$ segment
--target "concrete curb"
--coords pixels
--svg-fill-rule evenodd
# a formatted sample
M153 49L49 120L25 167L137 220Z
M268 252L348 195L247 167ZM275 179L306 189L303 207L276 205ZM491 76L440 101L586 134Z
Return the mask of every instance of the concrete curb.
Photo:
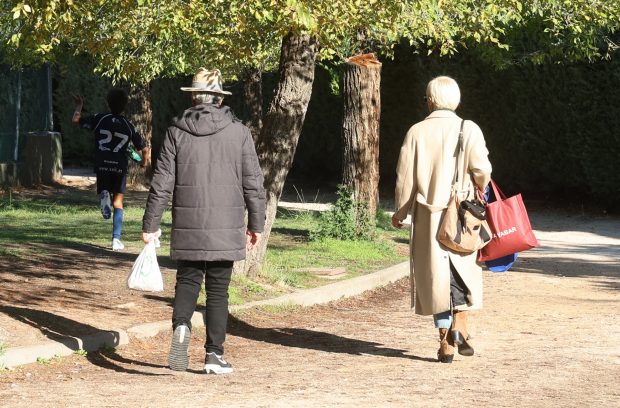
M36 362L38 358L51 358L55 356L65 356L73 354L76 350L94 351L99 349L103 346L115 347L130 344L129 335L142 339L155 336L163 331L172 329L170 320L160 321L138 325L125 330L102 331L91 335L80 337L71 337L58 341L51 341L35 346L9 348L0 358L0 366L11 367ZM407 261L373 273L311 289L301 291L266 300L252 302L242 305L230 307L231 312L262 306L291 305L309 306L325 303L347 297L358 295L364 292L399 280L409 275L409 262ZM203 327L205 318L203 312L195 312L192 318L192 327Z
M72 354L79 350L90 351L95 351L104 346L115 347L129 344L129 337L126 331L119 329L102 331L92 334L79 337L67 337L58 341L51 340L41 344L33 346L19 347L9 348L0 358L0 367L12 367L36 362L40 359L48 359L61 356L67 356Z
M340 281L320 287L305 290L281 296L277 298L260 301L251 302L243 305L231 307L231 311L241 310L258 306L273 305L285 305L289 304L293 305L310 306L325 303L347 297L358 295L364 292L396 281L408 275L409 273L409 262L407 261L370 274L361 276L354 278Z

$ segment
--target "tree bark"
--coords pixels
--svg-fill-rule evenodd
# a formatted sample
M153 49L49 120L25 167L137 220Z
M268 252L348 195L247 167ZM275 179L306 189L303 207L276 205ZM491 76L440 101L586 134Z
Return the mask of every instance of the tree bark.
M379 162L379 132L381 103L380 96L381 63L377 60L374 54L364 54L349 58L344 65L343 86L343 161L342 176L343 184L352 187L356 202L366 202L368 206L368 216L374 218L378 204Z
M258 69L247 69L244 74L244 94L245 104L248 110L249 118L246 125L250 130L255 143L257 145L263 123L263 111L262 106L263 102L262 87L262 70Z
M249 118L245 124L250 130L255 145L257 145L260 138L260 134L263 123L263 106L262 83L262 70L257 68L249 68L244 71L242 79L244 87L244 102ZM245 269L246 265L251 265L255 256L256 252L248 252L246 256L246 261L235 262L233 269L233 274L247 275L247 271ZM247 213L246 211L245 223L247 224Z
M151 146L152 132L152 111L150 89L150 83L131 86L131 91L128 91L129 97L129 101L125 112L127 117L132 123L145 140L147 146ZM148 186L152 177L151 160L151 153L149 149L146 159L149 163L146 168L142 168L139 163L130 161L128 169L127 182L132 185L137 186Z
M279 79L273 100L265 117L257 148L257 152L265 180L266 198L266 222L262 238L255 250L248 253L244 266L245 275L258 276L266 251L267 245L285 180L291 167L311 95L315 69L315 61L318 49L316 39L310 36L290 33L283 38L279 66Z

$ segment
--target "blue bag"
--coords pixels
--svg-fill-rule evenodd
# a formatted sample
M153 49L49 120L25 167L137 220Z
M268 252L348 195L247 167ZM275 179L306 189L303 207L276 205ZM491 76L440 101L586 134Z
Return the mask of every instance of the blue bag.
M503 257L491 260L485 261L485 264L488 269L493 272L504 272L510 269L516 260L519 254L515 253L513 254L507 255Z

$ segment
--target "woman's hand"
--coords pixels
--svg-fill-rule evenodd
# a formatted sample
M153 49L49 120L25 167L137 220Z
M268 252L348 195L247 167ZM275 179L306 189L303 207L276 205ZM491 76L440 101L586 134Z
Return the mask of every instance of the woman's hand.
M402 220L400 220L395 213L392 217L391 222L392 226L398 229L399 229L403 228L403 225Z

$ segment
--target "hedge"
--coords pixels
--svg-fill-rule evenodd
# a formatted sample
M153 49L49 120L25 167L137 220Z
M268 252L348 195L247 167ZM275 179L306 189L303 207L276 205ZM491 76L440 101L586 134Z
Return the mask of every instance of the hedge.
M400 145L408 128L428 115L423 99L426 83L437 75L451 75L461 86L462 102L457 112L463 117L475 121L483 129L494 170L494 177L507 193L519 191L531 199L584 203L598 203L610 210L617 210L620 203L620 167L617 163L620 147L620 64L617 58L609 61L575 64L515 65L499 71L479 58L474 50L449 58L427 57L417 54L407 47L398 47L394 60L384 62L382 76L382 103L380 163L382 189L389 193L392 184ZM290 176L302 182L336 184L340 182L341 160L340 154L342 98L332 90L334 69L327 70L319 66L307 115ZM85 132L70 125L72 108L70 92L81 92L87 96L87 106L92 112L105 108L104 96L111 82L92 75L88 63L79 60L71 63L70 68L57 69L55 73L55 111L63 136L65 162L72 164L85 164L92 156L92 140ZM152 83L153 127L153 143L155 155L169 121L189 105L189 99L178 87L188 82L189 78L157 79ZM226 99L241 120L246 119L241 84L234 84L232 97ZM268 106L275 82L275 75L267 73L264 77L265 111Z

